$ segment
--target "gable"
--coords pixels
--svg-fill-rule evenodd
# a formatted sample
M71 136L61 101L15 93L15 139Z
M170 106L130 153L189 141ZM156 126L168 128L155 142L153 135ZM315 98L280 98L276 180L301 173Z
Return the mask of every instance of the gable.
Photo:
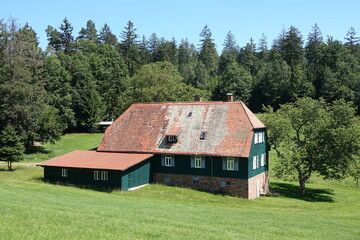
M106 131L103 139L97 151L134 152L161 153L180 154L195 154L218 156L230 156L247 157L250 150L254 126L254 122L258 121L255 127L264 126L253 114L249 116L249 111L242 102L192 102L188 103L162 103L134 104L119 117ZM177 143L168 143L165 136L170 133L177 136ZM200 139L202 132L206 132L206 139Z

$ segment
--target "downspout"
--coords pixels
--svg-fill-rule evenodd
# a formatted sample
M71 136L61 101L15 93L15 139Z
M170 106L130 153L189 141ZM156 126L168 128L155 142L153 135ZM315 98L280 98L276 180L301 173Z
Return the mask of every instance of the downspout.
M213 192L214 192L214 188L213 173L213 160L211 156L210 155L211 165L211 174L210 178L211 176L211 180L210 191Z

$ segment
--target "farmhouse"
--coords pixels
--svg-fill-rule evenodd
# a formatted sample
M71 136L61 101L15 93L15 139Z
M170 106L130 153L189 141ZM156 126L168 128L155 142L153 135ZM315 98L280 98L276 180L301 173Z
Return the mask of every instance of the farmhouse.
M188 102L142 103L133 104L117 119L107 129L100 145L96 151L75 151L38 164L44 168L44 179L118 187L124 191L153 182L168 185L186 187L207 191L221 192L240 197L252 199L268 191L268 151L266 145L266 127L248 108L242 101L234 101L230 95L227 102L204 102L200 101Z

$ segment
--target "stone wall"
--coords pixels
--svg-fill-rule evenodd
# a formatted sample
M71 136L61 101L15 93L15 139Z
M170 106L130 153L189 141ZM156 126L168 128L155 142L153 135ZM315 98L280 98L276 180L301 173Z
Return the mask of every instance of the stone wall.
M269 189L268 172L264 172L250 179L223 178L219 177L200 176L173 174L154 173L154 182L157 183L172 186L176 186L190 188L205 191L231 195L244 198L253 199L257 197L257 180L259 183L259 195L268 193Z
M245 198L248 198L248 187L246 179L226 178L215 177L203 176L183 175L179 174L172 174L154 173L154 182L157 183L166 185L173 186L185 187L204 191L213 192L223 194L228 194L234 196Z

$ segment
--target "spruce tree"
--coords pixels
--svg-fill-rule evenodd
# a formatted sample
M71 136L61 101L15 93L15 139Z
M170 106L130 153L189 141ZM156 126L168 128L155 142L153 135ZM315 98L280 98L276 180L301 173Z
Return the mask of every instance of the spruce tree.
M117 39L116 35L114 35L111 31L110 27L105 23L103 27L101 29L99 34L99 38L101 42L109 45L114 46L117 44Z
M22 160L23 158L23 154L25 149L20 136L12 125L8 125L1 131L0 136L0 161L6 161L8 166L8 171L12 170L12 162L16 162Z

